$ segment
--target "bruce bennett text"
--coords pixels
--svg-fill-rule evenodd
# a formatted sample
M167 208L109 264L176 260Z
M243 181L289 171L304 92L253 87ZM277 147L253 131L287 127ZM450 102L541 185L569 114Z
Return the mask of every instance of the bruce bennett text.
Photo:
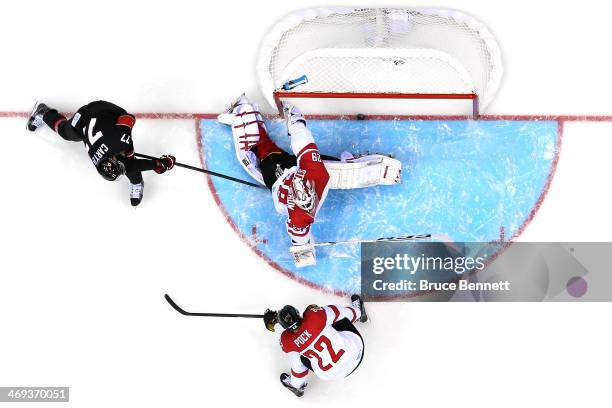
M511 286L510 282L506 280L495 282L472 282L462 279L455 282L431 282L424 279L412 281L403 279L395 282L386 282L382 280L375 280L372 284L374 290L379 291L468 291L509 291Z

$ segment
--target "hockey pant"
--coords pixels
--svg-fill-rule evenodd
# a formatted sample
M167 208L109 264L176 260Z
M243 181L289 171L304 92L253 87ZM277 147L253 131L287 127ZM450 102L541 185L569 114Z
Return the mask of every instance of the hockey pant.
M259 143L253 150L260 160L260 168L266 185L270 191L278 178L283 174L284 170L289 169L297 165L297 157L282 150L268 138L267 134L264 133L261 137ZM339 159L331 156L321 155L323 160L335 161L339 161Z

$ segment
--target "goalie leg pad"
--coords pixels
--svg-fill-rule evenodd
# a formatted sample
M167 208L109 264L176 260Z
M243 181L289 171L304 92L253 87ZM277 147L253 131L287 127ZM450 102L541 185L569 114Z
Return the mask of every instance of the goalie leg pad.
M399 160L382 155L375 154L362 156L354 159L349 159L345 161L324 161L324 164L329 174L330 178L329 185L331 189L345 189L362 188L380 185L391 185L401 183L401 163Z
M231 126L237 158L247 173L261 184L265 185L263 177L261 172L259 158L250 150L258 144L262 136L267 137L267 132L263 118L257 105L251 102L243 95L234 102L231 108L231 112L227 112L219 115L218 121Z

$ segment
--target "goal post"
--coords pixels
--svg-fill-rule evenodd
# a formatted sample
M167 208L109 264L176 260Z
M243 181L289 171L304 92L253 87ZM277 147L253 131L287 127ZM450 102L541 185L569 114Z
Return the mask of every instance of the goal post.
M318 8L298 11L284 18L275 25L263 40L258 59L257 68L261 89L271 106L278 108L283 101L295 102L306 114L428 115L468 114L475 116L492 100L499 86L503 71L499 46L486 27L472 17L456 11L439 9L338 8ZM305 75L309 79L292 90L283 90L284 83Z

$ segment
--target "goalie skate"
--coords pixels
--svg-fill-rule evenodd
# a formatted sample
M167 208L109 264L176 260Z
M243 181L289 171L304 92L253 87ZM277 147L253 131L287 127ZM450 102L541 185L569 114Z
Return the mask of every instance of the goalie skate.
M290 252L292 255L296 267L300 268L308 266L312 266L316 265L316 252L315 247L312 242L308 242L308 243L300 245L295 245L295 244L290 247Z
M391 185L401 183L401 163L399 160L386 156L378 154L372 154L341 161L324 161L325 166L329 174L330 178L329 185L331 189L350 189L370 187L378 185Z

